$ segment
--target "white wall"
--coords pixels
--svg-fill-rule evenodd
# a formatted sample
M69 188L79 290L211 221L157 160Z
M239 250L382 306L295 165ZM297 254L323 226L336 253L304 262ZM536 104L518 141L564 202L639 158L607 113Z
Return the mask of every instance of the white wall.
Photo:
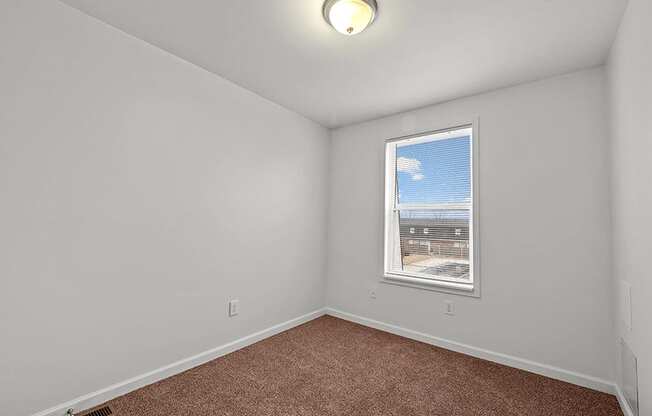
M328 287L327 304L337 309L439 337L608 380L613 380L613 354L610 285L610 251L607 119L603 69L593 69L560 77L476 96L335 130L332 134L329 230ZM382 269L383 143L385 139L440 128L477 117L480 121L480 213L482 294L478 299L378 283ZM456 302L456 317L444 315L444 299ZM376 287L377 299L371 299L368 292Z
M652 193L650 181L652 177L652 51L650 44L652 33L649 18L652 14L652 3L648 0L630 0L608 61L612 128L612 170L614 261L614 293L618 293L622 281L628 282L632 289L632 332L625 329L621 312L621 300L618 296L615 321L617 342L622 336L638 358L640 415L652 415L652 326L650 322L652 315L652 279L650 251L652 247Z
M329 133L324 128L209 73L54 1L0 0L0 331L0 415L26 415L323 307L326 210ZM227 299L239 297L242 309L239 317L227 319Z

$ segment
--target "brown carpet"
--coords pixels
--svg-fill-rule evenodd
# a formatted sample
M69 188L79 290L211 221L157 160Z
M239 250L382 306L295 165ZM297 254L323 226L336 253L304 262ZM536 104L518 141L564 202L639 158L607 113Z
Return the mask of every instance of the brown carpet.
M408 416L429 415L453 416L500 415L545 416L589 415L593 416L622 415L615 397L602 393L421 343L328 316L320 318L193 369L143 388L108 402L116 416L257 415L383 415Z

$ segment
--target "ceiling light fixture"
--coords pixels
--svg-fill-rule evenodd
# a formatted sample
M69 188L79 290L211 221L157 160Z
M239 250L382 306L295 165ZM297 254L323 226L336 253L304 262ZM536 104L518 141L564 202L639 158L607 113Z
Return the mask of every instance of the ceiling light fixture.
M327 22L337 31L345 35L353 35L361 32L369 25L373 22L377 11L377 4L375 0L326 0L323 7L323 15Z

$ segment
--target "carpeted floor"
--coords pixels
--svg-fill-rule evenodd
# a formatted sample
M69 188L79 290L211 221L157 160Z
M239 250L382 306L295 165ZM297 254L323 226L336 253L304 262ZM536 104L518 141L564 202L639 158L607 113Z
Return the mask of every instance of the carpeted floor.
M253 415L257 416L276 415L329 415L460 416L517 415L521 416L622 415L615 397L602 393L421 343L328 316L325 316L203 365L108 402L116 416Z

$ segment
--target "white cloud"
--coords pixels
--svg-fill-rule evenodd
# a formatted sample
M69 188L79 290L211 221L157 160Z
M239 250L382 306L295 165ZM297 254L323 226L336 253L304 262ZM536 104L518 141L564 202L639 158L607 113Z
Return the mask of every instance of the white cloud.
M400 172L407 172L405 173L415 174L421 171L421 163L418 159L414 159L403 157L399 157L397 160L397 171Z
M408 158L404 157L399 157L397 160L397 171L407 173L411 175L413 180L418 181L424 179L422 172L421 162L417 159Z

